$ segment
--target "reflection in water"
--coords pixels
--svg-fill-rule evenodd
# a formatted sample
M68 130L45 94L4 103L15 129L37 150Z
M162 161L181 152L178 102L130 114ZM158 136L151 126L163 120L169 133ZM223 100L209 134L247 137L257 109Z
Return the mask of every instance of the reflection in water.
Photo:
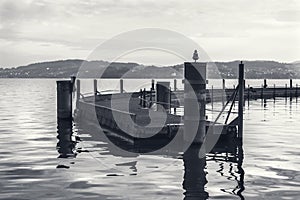
M201 146L199 145L191 145L184 154L183 156L184 166L184 176L183 187L185 191L184 196L185 194L185 200L204 200L208 198L208 194L205 190L205 187L204 187L207 182L206 176L206 172L204 170L206 165L206 161L205 154L201 152L200 151ZM203 154L205 155L200 155Z
M59 154L59 158L63 158L74 157L76 156L76 153L75 148L76 142L73 138L73 122L70 120L57 119L57 129L58 137L57 135L58 141L57 146L57 150L60 155Z
M242 193L245 189L244 184L244 175L245 173L242 167L244 157L243 148L241 144L237 143L236 144L233 148L237 150L228 152L228 149L224 149L224 151L219 151L218 154L209 155L208 157L208 161L213 161L219 163L219 169L215 172L219 173L222 177L225 177L229 180L235 180L237 184L235 188L231 189L227 189L223 188L220 190L228 194L233 195L239 196L241 200L245 199ZM225 170L225 166L226 164L230 165L228 170L229 176L227 174Z

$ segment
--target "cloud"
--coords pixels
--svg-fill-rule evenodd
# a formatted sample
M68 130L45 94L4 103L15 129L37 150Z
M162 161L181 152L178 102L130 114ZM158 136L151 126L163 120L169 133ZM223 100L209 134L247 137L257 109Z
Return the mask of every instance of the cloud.
M271 35L273 40L280 40L282 48L287 49L291 45L290 49L295 49L299 42L299 4L297 0L255 0L251 1L243 0L188 0L184 1L172 0L159 1L155 0L65 0L58 1L48 0L24 0L20 1L2 0L0 4L0 39L13 46L15 50L26 46L27 50L17 62L13 62L14 59L10 59L10 63L1 60L0 64L13 65L22 64L22 59L30 60L34 52L43 45L43 49L49 48L44 57L54 58L57 54L56 48L63 48L62 52L66 52L65 58L81 55L83 57L101 42L120 33L140 28L154 27L168 29L179 32L193 39L211 51L212 57L228 60L237 59L239 55L234 52L226 55L217 49L230 50L230 46L235 46L237 51L245 51L238 45L244 41L249 41L247 48L255 51L260 58L269 57L279 60L299 60L299 54L291 52L284 57L270 51L260 51L259 45L263 45L267 48L270 42L266 42L265 38ZM5 55L14 55L10 52L4 52L12 49L1 50ZM247 57L252 57L250 50ZM5 44L0 44L1 48Z

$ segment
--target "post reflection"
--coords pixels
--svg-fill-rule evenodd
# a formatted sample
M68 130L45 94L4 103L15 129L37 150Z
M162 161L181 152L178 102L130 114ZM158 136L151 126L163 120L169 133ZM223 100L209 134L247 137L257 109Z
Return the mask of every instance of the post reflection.
M77 142L72 139L73 135L73 122L70 120L58 119L57 122L57 134L58 132L57 138L58 140L57 147L56 147L59 154L59 158L65 158L77 156L76 155L75 147L76 143Z
M196 145L192 144L187 150L184 154L183 156L184 166L184 174L183 189L185 190L184 195L184 200L203 200L208 199L208 194L205 190L205 186L207 182L205 169L206 165L206 159L205 154L204 152L204 156L202 156L200 150L201 146L200 145Z

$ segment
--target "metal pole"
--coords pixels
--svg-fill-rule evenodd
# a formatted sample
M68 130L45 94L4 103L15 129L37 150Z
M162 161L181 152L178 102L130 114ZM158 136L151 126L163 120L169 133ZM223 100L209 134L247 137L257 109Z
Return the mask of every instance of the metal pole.
M72 119L72 97L73 85L71 81L69 80L65 81L57 81L57 117L61 119Z
M238 115L239 113L238 122L238 137L242 144L243 132L243 111L244 93L244 64L241 62L239 65L239 100Z

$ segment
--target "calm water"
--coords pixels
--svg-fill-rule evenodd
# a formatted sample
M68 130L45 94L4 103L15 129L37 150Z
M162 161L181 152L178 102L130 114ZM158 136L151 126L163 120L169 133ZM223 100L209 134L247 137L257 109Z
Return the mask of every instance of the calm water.
M299 199L300 177L299 143L300 139L300 109L294 98L292 102L284 99L268 100L264 103L259 100L251 102L245 106L244 156L242 167L235 163L220 161L204 161L198 158L192 150L182 160L182 155L175 156L143 155L124 157L116 155L102 142L87 139L77 144L78 155L73 158L58 158L59 154L56 148L58 142L57 135L56 108L56 87L55 80L28 80L0 79L0 86L2 94L0 101L0 199L139 199L150 200L171 199L169 200L184 199L184 193L187 186L191 190L203 187L211 199ZM88 138L88 132L81 135L81 138ZM113 89L108 87L103 83L102 88ZM57 168L57 166L65 166L70 168ZM261 85L262 81L256 81L257 85ZM135 84L129 91L139 84ZM193 199L204 199L199 197Z

